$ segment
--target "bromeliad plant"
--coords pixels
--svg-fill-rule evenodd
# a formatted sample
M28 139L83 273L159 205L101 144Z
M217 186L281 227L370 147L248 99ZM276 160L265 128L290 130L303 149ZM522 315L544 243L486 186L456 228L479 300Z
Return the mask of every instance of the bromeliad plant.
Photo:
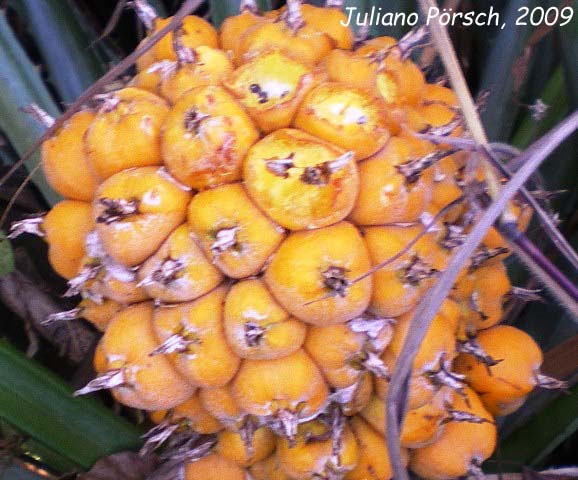
M83 317L104 333L95 347L93 365L98 375L75 393L80 396L108 388L118 403L145 411L153 426L140 453L159 460L159 472L195 478L379 479L408 478L407 468L422 478L440 479L482 475L482 464L496 449L498 432L495 418L517 411L534 388L559 389L568 385L542 372L542 349L522 329L504 324L507 303L537 295L512 285L504 262L514 254L574 319L578 318L578 289L526 236L531 216L553 238L556 249L576 268L576 255L551 218L544 194L525 189L546 157L578 128L576 111L523 152L503 144L490 143L469 90L446 30L436 22L396 39L363 29L356 33L346 27L342 1L316 7L293 0L276 10L261 11L255 2L243 1L218 29L193 12L200 3L186 0L173 17L163 18L145 0L135 0L131 4L148 33L137 49L86 89L60 117L52 119L47 91L44 104L33 99L20 107L47 131L8 170L5 181L40 148L41 162L30 166L45 192L50 187L63 197L47 214L14 222L9 238L32 232L46 239L50 266L68 281L65 297L81 297L74 309L52 314L42 323L52 325ZM15 426L85 468L92 462L66 451L53 435L37 439L38 428L16 416L7 403L3 416ZM438 50L448 79L434 79L433 46ZM9 201L1 221L5 221L26 184L26 179ZM21 132L7 124L8 138L16 143ZM92 451L103 457L122 441ZM134 63L136 75L122 77ZM423 12L435 4L421 0ZM123 433L127 448L135 444Z

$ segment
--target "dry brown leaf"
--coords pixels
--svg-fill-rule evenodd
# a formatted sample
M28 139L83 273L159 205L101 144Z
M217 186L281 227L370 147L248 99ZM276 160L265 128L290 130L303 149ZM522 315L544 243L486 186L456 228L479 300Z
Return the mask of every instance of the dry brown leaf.
M141 457L138 453L125 451L113 454L107 457L102 458L95 463L89 472L77 475L77 480L145 480L152 471L156 463L156 459L152 456Z

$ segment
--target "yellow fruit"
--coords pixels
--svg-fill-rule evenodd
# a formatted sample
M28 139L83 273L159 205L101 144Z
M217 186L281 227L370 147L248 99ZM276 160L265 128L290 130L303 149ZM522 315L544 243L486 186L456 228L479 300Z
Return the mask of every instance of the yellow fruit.
M424 479L441 480L461 477L472 473L479 472L479 465L492 454L495 448L497 432L492 416L487 412L476 394L472 390L467 389L467 399L455 394L452 409L471 414L480 419L483 423L476 423L469 421L448 423L439 438L433 444L413 451L410 460L410 469Z
M45 176L52 187L60 194L71 199L90 202L99 182L90 166L84 147L84 135L94 120L95 114L90 111L80 111L67 120L54 136L46 140L42 146L42 165Z
M369 258L365 244L358 231L348 222L341 222L335 225L311 231L294 232L282 244L265 272L264 280L274 296L287 311L303 321L315 325L324 325L344 322L360 315L368 306L371 293L371 276L356 283L351 282L369 270Z
M219 44L218 35L213 26L201 17L191 15L184 18L180 27L180 41L182 46L188 48L195 48L201 46L206 46L214 48L218 48ZM176 61L177 57L174 46L174 32L169 32L152 48L149 55L137 62L137 67L140 72L151 64L163 60L169 60ZM154 22L154 27L151 34L155 33L168 25L171 21L172 17L167 18L157 18Z
M456 371L465 375L468 383L478 394L487 410L494 415L506 415L518 409L522 404L528 394L546 378L541 376L540 369L543 360L542 351L532 338L525 332L514 327L506 325L501 325L478 332L475 339L484 354L495 360L496 364L488 365L471 354L460 354L456 360L455 365Z
M138 271L139 283L151 298L164 302L182 302L192 300L208 292L220 284L223 278L219 270L212 265L195 242L187 224L183 224L171 233L167 239L156 252L143 263Z
M312 89L305 97L298 111L294 121L294 126L322 139L332 143L348 151L354 151L356 160L361 160L370 156L384 146L390 136L386 121L386 112L378 100L369 92L363 89L352 87L337 83L323 83Z
M248 279L235 284L228 293L225 303L224 329L229 344L239 357L257 360L280 358L291 354L301 348L308 328L303 323L292 317L276 302L260 279Z
M127 266L134 266L149 258L160 246L174 229L185 220L187 205L190 199L190 193L184 190L157 167L144 167L125 170L111 177L102 184L97 191L93 203L93 215L96 222L96 229L106 252L116 261Z
M188 210L188 223L206 255L223 273L234 278L241 278L257 274L281 242L284 236L281 228L276 225L253 204L240 184L225 185L197 194L190 203Z
M99 374L107 374L112 378L111 391L116 400L131 407L149 410L156 410L172 408L182 403L190 397L195 389L174 368L168 360L162 356L149 357L150 352L154 351L158 346L152 323L153 307L152 303L142 303L127 308L118 313L109 324L99 346L99 355L95 357L95 368Z
M163 99L147 91L136 88L128 87L106 96L100 109L85 134L85 147L90 166L99 178L106 179L116 173L129 168L162 164L160 141L161 137L161 127L169 111L168 106Z
M76 276L80 269L85 252L85 239L87 235L94 227L94 221L92 217L90 204L85 202L73 200L63 200L54 206L44 218L41 227L45 235L45 239L49 246L48 258L51 265L58 274L65 278L70 279Z
M280 438L277 453L281 468L294 480L308 480L312 478L326 478L332 474L341 476L355 467L358 460L358 448L356 439L343 418L337 420L337 425L329 419L325 421L315 420L299 425L294 445L286 438Z
M222 184L235 182L241 179L242 161L250 146L257 140L259 135L250 118L232 96L220 86L202 86L190 90L179 99L170 111L164 125L162 141L162 157L170 173L179 181L198 190L214 187Z
M276 444L276 438L272 431L266 427L260 427L253 432L249 439L244 439L240 433L229 430L223 430L218 436L217 444L215 451L224 458L231 460L243 467L248 467L266 458L275 450Z
M314 229L334 224L347 216L353 207L358 193L358 174L352 153L347 153L298 130L292 129L282 129L264 138L251 148L246 158L244 166L244 179L249 195L262 210L280 225L291 230Z
M267 360L244 360L232 384L232 393L238 404L243 410L249 414L261 417L271 416L277 419L281 424L280 431L284 431L289 437L294 436L297 422L315 417L324 409L328 395L328 388L319 371L312 360L302 349L290 355L279 359Z
M224 301L227 291L227 287L221 287L191 302L183 303L172 306L156 308L154 316L154 328L162 348L156 351L160 354L166 353L177 369L191 384L201 387L221 387L227 384L234 376L239 366L240 360L227 344L223 329L223 309Z
M381 434L376 431L360 417L357 416L351 419L350 425L358 444L359 454L359 460L356 467L345 475L345 480L388 480L392 478L393 474L391 465L385 440ZM404 461L407 461L407 451L402 448L402 454L404 457Z
M256 57L237 69L224 80L223 84L243 106L261 130L267 132L290 126L301 101L307 92L322 79L323 74L317 70L289 57L278 50L270 50Z

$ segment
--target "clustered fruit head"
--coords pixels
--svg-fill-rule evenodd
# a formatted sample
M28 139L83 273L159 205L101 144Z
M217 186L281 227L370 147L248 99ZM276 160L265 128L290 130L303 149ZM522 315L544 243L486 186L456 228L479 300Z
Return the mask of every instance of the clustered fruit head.
M473 220L464 193L466 154L419 139L415 132L443 128L449 136L462 132L452 90L430 83L393 38L378 38L355 43L340 9L315 7L290 0L282 10L261 14L248 1L239 15L226 20L219 33L203 19L191 16L138 60L138 73L126 87L97 97L89 108L72 116L42 148L43 165L49 182L65 198L40 221L23 221L17 228L45 235L53 268L70 281L69 295L82 295L78 308L61 317L84 316L104 333L93 360L99 376L80 393L108 387L118 402L148 411L156 426L148 436L153 447L188 432L200 442L197 458L186 465L186 479L300 479L387 480L393 475L385 443L385 396L416 307L470 229ZM423 478L446 479L474 473L495 447L496 431L493 416L513 412L535 386L548 383L540 373L541 353L530 337L513 327L499 325L511 287L502 260L507 253L500 235L493 230L465 268L428 331L415 360L409 388L409 410L401 432L403 455L410 468ZM151 19L150 32L159 31L170 19Z

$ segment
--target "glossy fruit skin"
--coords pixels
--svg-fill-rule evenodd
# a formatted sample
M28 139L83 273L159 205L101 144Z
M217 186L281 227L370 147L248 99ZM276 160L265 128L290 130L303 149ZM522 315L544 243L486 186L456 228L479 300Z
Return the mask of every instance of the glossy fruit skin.
M368 157L384 146L390 135L385 119L387 115L382 104L373 97L370 92L336 83L327 82L315 87L307 94L300 107L294 121L294 126L306 132L330 142L348 151L354 151L357 161Z
M278 50L270 50L252 59L237 69L224 80L223 84L243 106L259 128L266 133L290 126L301 102L308 91L324 79L324 72L295 60Z
M357 416L351 420L350 425L357 441L360 454L359 460L356 467L345 475L345 480L365 480L370 478L377 480L388 480L392 478L393 473L386 444L383 436L376 431L364 420L361 417ZM402 448L402 455L407 462L407 451Z
M188 209L188 222L193 233L209 259L226 275L233 278L244 278L259 273L269 258L278 247L284 237L284 231L259 210L249 198L241 184L236 183L231 185L223 185L197 194L190 203ZM229 231L234 238L228 248L216 248L220 233Z
M264 459L274 452L276 445L276 437L268 427L261 427L256 429L252 437L251 442L252 453L249 451L240 434L230 430L225 430L220 433L218 437L218 441L215 451L223 457L233 461L239 465L244 467L248 467Z
M369 270L369 258L364 242L359 233L352 225L346 222L342 222L318 230L293 232L280 247L266 271L264 276L265 282L279 303L290 313L305 322L317 325L324 325L344 322L361 314L368 307L371 290L371 277L366 278L348 287L344 296L337 294L327 296L331 291L324 282L323 272L330 272L332 268L338 269L338 273L343 274L346 281L351 281Z
M121 171L100 185L93 202L93 216L96 222L96 229L107 253L117 262L127 266L138 265L151 256L160 246L172 231L185 220L187 206L191 196L189 192L183 189L156 167L144 167ZM138 205L137 213L115 222L98 221L106 209L101 199L122 200L129 201L137 199Z
M543 360L542 351L533 339L524 331L508 325L499 325L492 328L478 332L476 339L486 354L496 360L501 360L495 365L487 367L472 356L467 354L461 354L456 360L456 371L465 375L468 384L478 392L479 396L487 410L494 415L499 416L506 415L518 409L528 394L538 385L537 376Z
M218 48L219 44L218 34L212 25L202 18L197 16L190 15L184 18L182 24L182 35L180 40L183 47L188 48L195 48L201 46L206 46L214 48ZM158 61L167 60L176 61L177 57L174 47L174 37L173 32L169 32L148 52L137 61L137 70L141 71ZM156 18L153 30L150 34L157 32L168 25L171 21L172 17L167 18ZM147 41L145 37L143 43Z
M485 420L485 423L458 422L449 422L436 442L428 446L412 451L409 468L422 478L434 480L442 480L460 477L467 474L472 461L481 462L489 457L495 449L497 437L497 430L490 413L486 411L479 398L473 390L466 389L467 401L459 395L455 395L452 408L473 414Z
M60 129L54 136L46 140L42 145L42 165L43 171L49 183L59 194L70 199L90 202L99 183L99 181L91 168L84 149L84 135L94 120L95 114L90 111L80 111L72 116Z
M287 439L281 438L278 445L277 454L281 467L291 478L298 480L306 480L324 475L329 471L334 471L338 469L344 473L354 468L357 463L359 454L356 440L349 426L345 425L340 436L340 446L337 464L333 450L333 441L331 437L320 439L314 438L331 432L331 426L317 420L301 424L298 428L296 444L292 446Z
M223 279L221 272L210 263L199 246L195 242L187 224L183 224L175 229L157 251L141 265L138 272L139 280L146 283L144 289L150 297L168 303L191 301L210 291L219 285ZM176 273L167 278L167 280L153 281L150 277L161 271L166 262L178 262Z
M159 410L175 407L189 398L195 389L174 368L168 360L162 356L149 357L149 353L159 346L152 326L153 304L145 302L128 307L120 312L113 318L99 344L99 355L95 356L95 369L99 372L114 369L121 369L125 370L126 384L112 388L112 395L122 403L131 407L149 410ZM137 337L140 342L134 342Z
M173 307L157 308L154 315L154 327L159 343L166 341L171 335L179 334L189 342L185 349L167 355L177 370L193 385L207 388L224 386L233 378L239 366L240 360L231 349L226 341L223 329L223 306L227 288L223 286L191 302L181 303Z
M345 218L354 206L358 192L358 171L353 158L345 158L334 171L314 174L315 169L329 168L330 162L340 162L346 152L301 131L294 129L281 129L269 135L254 145L249 151L244 164L244 179L248 193L255 202L265 213L282 226L291 230L314 229L331 225ZM282 171L274 170L279 162L289 162L286 167L281 164Z
M421 173L415 181L408 181L398 170L399 166L432 152L433 148L425 142L419 142L409 136L405 137L400 136L391 138L385 146L379 151L359 164L360 185L358 198L349 219L359 225L379 225L393 223L409 223L418 221L420 216L426 209L432 198L433 170L427 169Z
M145 90L130 87L111 93L93 120L85 135L85 149L90 166L99 179L105 180L116 173L129 168L156 165L160 165L162 161L160 145L160 131L169 111L168 104L161 98Z
M316 416L325 406L329 392L326 384L320 372L311 359L302 349L293 354L279 359L269 360L245 360L242 364L238 373L232 382L232 393L238 404L244 411L252 415L261 416L276 415L281 409L299 413L299 418L306 419Z
M58 274L65 278L70 279L78 275L85 252L85 239L87 235L94 227L94 223L91 213L91 207L89 203L75 200L63 200L54 206L44 218L42 228L45 234L45 239L49 246L48 258L51 265Z
M232 286L227 296L225 304L224 323L225 334L230 345L239 357L257 360L264 360L284 357L297 351L303 344L307 331L306 325L288 314L274 299L260 279L246 279ZM249 329L254 329L256 337L246 335Z
M164 125L161 149L164 162L171 174L179 181L195 189L200 190L241 180L242 161L248 149L258 138L258 132L249 116L230 94L220 86L200 86L189 91L180 97L171 110Z

